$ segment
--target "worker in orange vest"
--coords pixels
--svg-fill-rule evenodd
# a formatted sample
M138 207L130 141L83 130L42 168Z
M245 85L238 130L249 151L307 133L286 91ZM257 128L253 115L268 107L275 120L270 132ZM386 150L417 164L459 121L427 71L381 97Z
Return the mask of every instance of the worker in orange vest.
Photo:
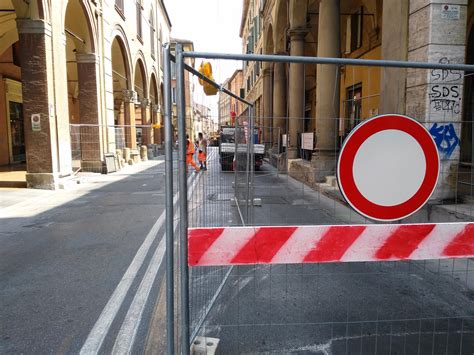
M196 173L200 172L200 168L199 168L194 160L193 156L195 152L195 147L193 143L189 141L189 135L186 135L187 140L186 155L186 166L187 168L190 163L194 168Z
M204 137L203 133L199 131L198 136L198 160L200 164L200 169L207 170L207 161L206 163L207 155L207 141Z

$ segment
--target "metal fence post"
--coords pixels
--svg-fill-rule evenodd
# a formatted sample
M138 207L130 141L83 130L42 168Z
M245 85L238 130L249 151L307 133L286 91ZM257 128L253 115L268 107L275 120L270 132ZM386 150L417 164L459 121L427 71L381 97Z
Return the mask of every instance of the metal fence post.
M234 157L235 165L233 162L234 180L234 197L236 204L237 209L240 209L239 204L239 191L238 180L239 182L238 175L239 171L238 150L238 132L239 126L238 122L239 118L237 117L235 118L234 127L234 146L235 144L234 153Z
M254 135L253 108L251 105L248 110L249 114L247 128L248 126L247 140L248 138L247 151L247 174L246 178L247 188L246 205L246 209L247 225L252 225L252 221L253 219L251 215L253 212L253 195L252 191L253 187L253 177L252 175L254 170L253 161L253 143Z
M164 64L163 65L164 93L164 114L165 136L165 183L166 187L165 191L166 199L166 295L167 353L173 355L174 353L174 234L173 217L174 213L173 208L173 143L171 109L171 75L170 48L168 43L162 47Z
M186 121L185 84L184 77L185 73L183 51L181 44L176 44L176 51L177 81L177 103L178 123L179 145L179 178L180 234L180 254L181 298L181 353L185 355L189 355L190 351L189 306L188 297L189 299L189 281L188 258L188 246L187 242L188 226L187 172L186 155Z

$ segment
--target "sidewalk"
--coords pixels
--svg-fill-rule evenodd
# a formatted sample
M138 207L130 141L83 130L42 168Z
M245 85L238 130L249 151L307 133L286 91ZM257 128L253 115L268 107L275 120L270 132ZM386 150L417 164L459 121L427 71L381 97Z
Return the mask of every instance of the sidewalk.
M447 223L452 222L466 222L474 220L474 205L466 203L446 204L432 203L428 202L426 206L412 216L401 222L408 223L418 223L441 222ZM289 160L289 176L301 183L305 184L308 188L318 192L325 196L344 206L349 207L338 187L336 176L326 176L326 182L320 183L316 182L310 177L314 175L310 162L300 159Z
M56 190L48 190L17 188L0 188L0 218L33 217L46 211L79 198L85 195L91 191L99 189L109 184L120 181L132 175L142 173L151 168L165 163L162 158L158 160L150 160L134 165L128 165L118 172L108 174L88 173L80 173L74 177L66 179L68 181L62 181L63 188ZM3 230L3 224L0 230Z

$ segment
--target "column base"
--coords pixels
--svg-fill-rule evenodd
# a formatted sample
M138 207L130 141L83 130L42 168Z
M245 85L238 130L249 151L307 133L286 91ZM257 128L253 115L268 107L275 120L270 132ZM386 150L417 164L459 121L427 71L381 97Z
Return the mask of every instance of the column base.
M287 155L288 159L298 159L298 149L292 147L287 149Z
M99 173L103 173L104 171L104 164L102 161L98 160L82 160L81 163L81 171L88 172Z
M311 165L315 170L315 178L316 182L326 182L326 176L331 176L335 175L336 171L337 161L337 155L333 152L321 151L317 151L313 153L311 161Z
M27 187L29 188L49 190L54 190L58 189L58 181L59 179L57 174L49 173L27 173L26 176Z

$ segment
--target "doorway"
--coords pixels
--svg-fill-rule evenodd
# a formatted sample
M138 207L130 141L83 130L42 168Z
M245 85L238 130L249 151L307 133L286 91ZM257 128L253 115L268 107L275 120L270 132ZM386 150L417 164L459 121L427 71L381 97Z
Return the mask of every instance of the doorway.
M11 163L22 163L26 161L26 155L25 144L24 131L23 108L22 103L12 101L8 101L8 106L10 125L10 157Z
M26 158L25 138L24 129L23 107L22 94L22 84L18 81L10 79L4 79L3 81L5 93L5 102L7 125L7 130L9 157L9 163L13 164L26 163Z

